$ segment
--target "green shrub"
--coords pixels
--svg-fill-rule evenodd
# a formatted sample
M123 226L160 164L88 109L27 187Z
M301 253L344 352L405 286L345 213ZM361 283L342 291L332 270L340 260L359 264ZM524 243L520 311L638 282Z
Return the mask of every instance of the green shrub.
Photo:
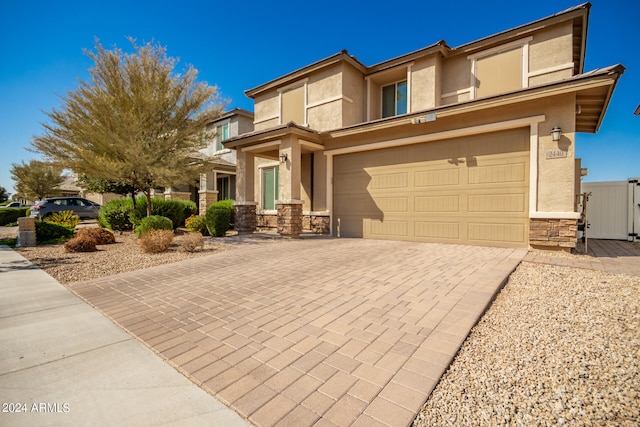
M204 236L209 234L207 229L206 220L205 216L196 215L192 215L185 220L185 226L189 232L194 233L199 233Z
M171 220L175 228L180 226L185 223L186 218L197 213L197 207L195 202L176 199L165 200L164 198L151 198L152 211L151 214L154 215L167 217ZM136 208L132 212L130 216L130 220L134 227L137 227L141 220L147 216L146 197L139 197L136 201Z
M135 228L135 232L138 237L142 237L150 231L153 230L168 230L173 231L173 224L170 218L157 215L153 215L149 217L144 217Z
M59 243L67 240L73 237L75 231L75 227L66 226L43 221L35 221L36 231L36 240L38 244Z
M133 226L130 220L130 215L133 210L133 204L131 198L122 198L120 199L112 199L103 205L100 210L100 215L98 219L98 224L102 227L117 231L129 230L133 228Z
M65 210L67 211L54 212L46 218L46 222L72 227L76 227L80 222L80 217L70 210Z
M231 228L234 216L233 201L231 200L223 200L213 204L207 209L205 217L208 231L213 236L220 237L225 236L227 231Z
M25 217L29 215L29 208L4 208L0 210L0 227L8 224L17 222L17 219L21 217Z

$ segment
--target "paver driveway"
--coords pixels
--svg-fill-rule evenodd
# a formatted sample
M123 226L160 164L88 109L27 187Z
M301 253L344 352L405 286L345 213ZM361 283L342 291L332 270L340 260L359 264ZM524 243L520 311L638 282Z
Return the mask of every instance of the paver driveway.
M409 425L468 334L506 278L525 255L527 250L355 239L304 239L239 246L231 251L192 260L70 285L71 289L153 349L193 381L257 425L367 425Z

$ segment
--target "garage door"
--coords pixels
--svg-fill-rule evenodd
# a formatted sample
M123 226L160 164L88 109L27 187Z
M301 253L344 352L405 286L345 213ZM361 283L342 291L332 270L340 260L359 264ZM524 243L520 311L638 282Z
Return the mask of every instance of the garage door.
M334 156L334 233L340 236L513 247L528 246L529 128L524 128L436 142L431 142L400 147Z

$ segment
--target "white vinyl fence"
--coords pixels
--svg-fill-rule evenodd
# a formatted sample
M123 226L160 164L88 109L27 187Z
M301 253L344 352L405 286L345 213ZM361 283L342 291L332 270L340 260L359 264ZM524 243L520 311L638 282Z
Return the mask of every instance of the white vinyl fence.
M625 181L591 182L582 183L582 193L590 193L586 211L588 228L587 229L587 238L639 241L640 227L640 178Z

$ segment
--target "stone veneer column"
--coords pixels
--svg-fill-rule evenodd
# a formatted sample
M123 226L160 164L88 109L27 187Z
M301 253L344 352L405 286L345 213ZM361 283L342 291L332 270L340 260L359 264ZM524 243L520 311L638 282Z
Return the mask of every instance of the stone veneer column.
M218 200L218 191L205 191L199 190L199 215L205 215L207 208Z
M530 218L530 224L529 241L530 245L544 249L563 249L568 250L576 247L577 241L577 219L548 219Z
M234 228L237 230L239 234L251 234L256 230L257 224L256 205L257 207L257 202L235 202L233 206L235 211Z
M300 200L288 200L284 201L276 201L278 214L277 221L277 229L279 234L284 237L297 238L302 233L303 225L303 215L302 208L303 202Z

